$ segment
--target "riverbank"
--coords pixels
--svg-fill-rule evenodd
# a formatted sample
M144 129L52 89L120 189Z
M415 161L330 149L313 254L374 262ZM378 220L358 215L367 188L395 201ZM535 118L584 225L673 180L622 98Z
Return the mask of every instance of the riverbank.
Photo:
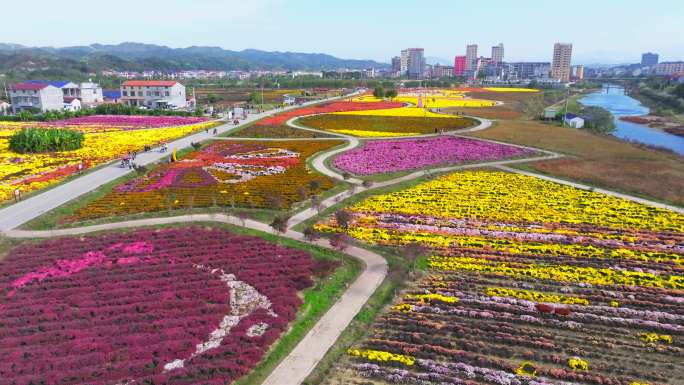
M665 132L682 137L684 137L684 124L672 117L665 117L652 114L640 116L623 116L618 119L622 121L633 123L647 126L651 128L658 129Z
M650 147L666 149L680 155L684 155L684 137L669 132L661 128L653 128L638 118L652 115L650 109L638 100L625 94L624 88L613 85L605 85L601 91L590 94L578 101L584 105L601 107L607 110L614 116L615 128L611 135L626 141L641 143Z

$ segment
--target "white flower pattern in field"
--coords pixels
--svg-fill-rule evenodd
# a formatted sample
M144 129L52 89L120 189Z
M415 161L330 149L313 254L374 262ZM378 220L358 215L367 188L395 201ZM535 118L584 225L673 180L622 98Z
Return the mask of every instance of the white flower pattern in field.
M219 347L224 338L230 334L231 329L238 325L241 320L259 309L267 310L269 315L274 318L277 318L277 314L272 310L272 304L268 298L259 292L252 286L242 281L237 280L235 275L226 273L221 269L212 269L206 266L200 265L193 265L197 269L209 272L212 275L218 275L222 282L224 282L230 290L230 314L225 315L218 328L210 333L208 340L196 345L196 349L194 353L186 359L176 359L164 365L164 371L170 371L184 367L185 361L193 358L209 350ZM250 337L255 337L263 335L268 328L268 324L262 322L250 328L247 334Z
M219 183L243 183L251 180L259 176L263 176L281 174L287 171L287 167L280 165L273 165L247 164L242 162L259 159L268 160L273 160L293 158L297 158L301 155L296 152L285 149L277 148L268 148L266 149L225 156L226 162L217 162L203 168L206 171ZM218 172L236 176L236 178L227 178L216 175L218 174L211 171L218 171Z

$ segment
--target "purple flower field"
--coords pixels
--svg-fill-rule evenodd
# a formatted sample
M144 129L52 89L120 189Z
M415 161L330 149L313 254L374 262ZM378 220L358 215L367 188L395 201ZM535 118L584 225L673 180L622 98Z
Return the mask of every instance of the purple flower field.
M359 175L370 175L418 169L431 166L449 165L488 161L503 160L533 154L533 151L511 146L471 139L448 136L421 139L373 140L356 149L346 152L334 159L334 166L342 170Z

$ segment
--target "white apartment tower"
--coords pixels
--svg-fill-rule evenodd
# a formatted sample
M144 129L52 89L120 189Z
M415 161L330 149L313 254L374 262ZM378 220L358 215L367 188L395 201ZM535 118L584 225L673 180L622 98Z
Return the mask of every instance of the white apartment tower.
M554 50L551 71L551 77L559 80L564 83L570 82L571 72L572 43L556 43L554 46Z
M403 76L407 74L408 68L408 61L409 53L408 49L406 49L401 51L400 56L400 75Z

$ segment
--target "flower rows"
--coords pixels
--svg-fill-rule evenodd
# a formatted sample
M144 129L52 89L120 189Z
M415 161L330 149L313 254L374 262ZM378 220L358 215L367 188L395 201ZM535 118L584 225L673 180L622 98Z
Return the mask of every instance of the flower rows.
M361 147L348 151L334 159L333 164L339 169L359 175L369 175L411 170L443 165L454 165L477 162L508 159L532 154L533 151L511 146L481 141L473 139L443 136L433 138L404 140L383 140L369 141Z
M303 141L217 141L198 151L193 152L176 162L161 165L142 176L120 185L99 199L81 208L72 216L66 219L71 221L183 208L219 206L280 209L287 208L296 202L304 200L309 196L319 194L332 187L334 183L332 179L314 173L307 168L306 159L316 153L343 143L337 140L325 141Z
M293 319L301 303L297 292L311 286L317 263L305 252L276 245L255 237L236 235L223 230L199 228L136 231L81 238L65 238L23 245L11 251L0 265L0 376L7 385L76 383L99 384L192 384L196 383L217 384L230 383L251 370Z
M460 118L454 117L450 118L418 117L376 116L343 115L335 114L327 114L306 117L299 119L296 123L310 128L361 137L389 137L414 136L426 134L435 134L446 131L454 131L474 126L479 123L475 120L470 118Z
M385 195L372 197L354 207L354 211L366 211L380 213L424 214L437 217L452 218L472 218L513 222L542 223L554 223L564 225L583 224L620 229L640 229L658 231L684 231L684 216L667 210L652 207L594 192L582 190L528 176L501 172L464 172L449 175L407 190ZM460 199L449 199L456 196Z
M211 128L218 124L214 122L204 122L193 124L164 128L140 129L129 131L124 131L120 129L108 132L86 132L84 144L80 150L40 154L18 154L10 151L8 141L10 136L17 131L19 126L9 129L3 129L5 123L0 123L0 202L12 199L14 190L18 188L24 193L42 189L61 180L65 177L74 174L78 169L77 165L82 163L83 169L116 159L132 151L141 151L145 145L153 146L163 142L167 142L194 132Z
M209 121L204 117L186 117L164 116L109 115L108 115L93 115L66 119L57 121L43 122L0 122L0 128L14 129L28 127L64 128L86 132L97 132L123 130L130 130L171 127L197 124Z
M323 114L347 111L361 111L381 109L393 109L403 106L403 103L383 102L361 103L343 101L334 102L295 109L283 112L268 118L263 119L257 122L256 125L265 126L279 126L283 125L289 120L295 117L317 114Z
M315 227L324 232L344 232L362 241L385 246L427 245L426 260L413 255L427 271L396 296L393 304L373 324L367 336L353 345L353 351L375 351L414 357L415 361L411 366L395 361L372 360L362 355L352 355L334 370L334 376L343 377L350 383L404 383L428 385L458 384L523 385L579 384L608 385L684 383L684 366L680 360L684 347L684 215L530 178L499 172L466 172L453 174L403 190L369 198L351 207L342 223L339 214Z

